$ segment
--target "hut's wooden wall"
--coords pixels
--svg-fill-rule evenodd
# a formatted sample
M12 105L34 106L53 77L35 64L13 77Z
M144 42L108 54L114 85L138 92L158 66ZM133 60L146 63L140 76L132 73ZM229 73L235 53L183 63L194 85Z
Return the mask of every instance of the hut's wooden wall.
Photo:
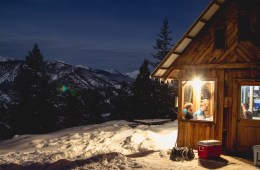
M250 153L252 152L252 146L260 143L260 120L248 120L239 118L240 114L241 91L240 86L241 88L241 83L245 83L248 85L254 85L255 82L258 82L258 87L260 84L260 68L255 69L225 69L225 90L224 94L231 99L230 104L225 107L224 112L224 120L223 124L224 124L223 128L227 130L225 135L226 140L224 142L225 150L229 152L233 152Z
M215 16L213 20L209 22L206 26L191 43L187 49L178 57L172 66L178 68L188 66L196 66L201 69L200 65L204 64L229 64L232 68L232 64L247 63L254 63L259 62L260 58L260 53L259 48L255 42L251 41L243 42L239 42L238 37L238 25L239 5L235 2L224 8ZM215 35L215 28L222 27L226 28L226 49L215 49L214 45ZM257 29L256 27L251 29Z
M182 117L182 110L183 109L179 108L178 113L179 128L178 137L178 145L183 146L189 146L195 149L197 149L197 142L201 140L217 139L221 141L222 141L223 114L223 110L224 98L223 94L224 92L224 70L197 70L192 69L192 70L181 70L182 78L190 78L196 76L194 75L199 76L205 78L205 80L210 79L215 79L216 81L215 94L217 99L216 104L216 108L214 108L216 112L215 115L215 120L212 122L207 122L188 120L183 120ZM179 106L182 106L181 100L179 100ZM179 97L181 97L181 90L179 90ZM179 86L180 88L181 86L181 81Z
M176 68L180 69L178 77L179 79L192 78L196 76L199 76L206 80L209 79L216 79L217 101L215 120L217 120L214 123L210 122L188 121L182 119L182 108L179 108L178 113L179 129L178 140L178 144L184 146L190 146L197 149L197 142L201 140L216 139L222 141L224 150L228 152L234 152L239 151L244 152L248 152L252 144L260 144L260 121L251 120L251 122L247 122L247 120L240 121L238 117L240 105L239 85L238 80L253 80L260 81L260 68L259 64L260 60L260 51L257 43L252 41L242 42L238 41L238 14L241 12L240 7L236 0L232 1L228 1L229 5L227 5L219 11L207 25L191 43L188 47L173 63L172 68ZM226 49L214 49L214 33L217 27L226 27ZM181 88L179 88L179 106L182 106L181 92ZM173 72L169 74L170 78ZM182 87L180 83L178 87Z
M206 140L215 139L222 141L223 150L227 152L235 152L248 153L252 152L251 147L256 144L260 144L260 121L256 120L239 120L240 110L240 102L241 98L240 93L240 81L247 82L260 82L260 68L257 69L219 69L203 70L199 69L185 70L181 70L180 76L184 79L193 77L196 75L204 78L205 80L210 79L216 79L216 92L217 96L216 101L216 106L215 121L211 122L203 122L199 121L187 120L182 119L182 108L179 108L178 113L179 128L178 137L178 145L183 146L189 146L197 150L197 145L198 141L202 140ZM179 90L179 96L182 100L182 95L181 88ZM180 99L178 106L183 106ZM181 87L181 83L180 81L179 87Z

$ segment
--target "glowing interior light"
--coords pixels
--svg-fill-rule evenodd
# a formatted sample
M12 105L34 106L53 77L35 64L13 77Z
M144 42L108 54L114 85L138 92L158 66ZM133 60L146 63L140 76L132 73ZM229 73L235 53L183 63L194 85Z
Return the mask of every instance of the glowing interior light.
M201 89L202 83L202 81L198 79L194 79L193 82L193 87L196 89Z
M193 80L193 87L196 94L196 100L199 101L200 101L201 92L202 82L200 79L197 78Z

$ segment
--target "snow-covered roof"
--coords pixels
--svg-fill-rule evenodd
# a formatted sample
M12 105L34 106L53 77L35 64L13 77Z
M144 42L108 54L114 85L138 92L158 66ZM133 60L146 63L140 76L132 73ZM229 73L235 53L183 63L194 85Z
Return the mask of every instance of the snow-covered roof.
M198 18L191 26L182 37L170 51L155 69L152 73L152 77L157 77L161 78L166 76L165 75L171 66L172 64L176 59L188 46L198 34L205 26L210 20L212 17L219 9L224 3L227 0L212 0L212 1L201 14Z

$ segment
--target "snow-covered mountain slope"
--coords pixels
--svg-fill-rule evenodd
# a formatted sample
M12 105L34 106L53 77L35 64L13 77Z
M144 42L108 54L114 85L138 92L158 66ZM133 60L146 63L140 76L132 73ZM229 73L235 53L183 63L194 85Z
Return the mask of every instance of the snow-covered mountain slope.
M0 56L0 62L11 61L15 60L14 59L10 58L8 58Z
M130 77L134 79L136 79L137 75L139 74L139 70L135 70L135 71L127 73L126 74Z
M78 66L74 66L61 62L57 61L59 62L48 62L47 65L47 72L50 74L53 81L58 81L67 85L70 86L81 89L82 88L87 89L91 88L91 89L95 88L108 87L118 87L122 81L126 81L129 85L130 84L135 80L125 74L121 73L118 71L111 72L102 70L92 69L86 67Z
M53 82L57 82L59 84L79 90L84 89L97 89L106 87L107 88L115 88L119 87L121 82L124 81L130 84L134 81L134 79L125 74L119 72L115 70L109 71L93 69L87 67L81 66L73 66L61 61L51 61L46 63L47 72L50 76ZM6 96L9 93L19 69L26 64L22 61L0 57L0 96L4 92ZM2 101L0 97L0 101Z
M12 102L14 98L13 96L0 90L0 100L3 104L4 103L8 104Z
M16 77L18 71L23 64L23 62L8 60L2 60L0 63L0 88L3 83L13 82L15 77Z

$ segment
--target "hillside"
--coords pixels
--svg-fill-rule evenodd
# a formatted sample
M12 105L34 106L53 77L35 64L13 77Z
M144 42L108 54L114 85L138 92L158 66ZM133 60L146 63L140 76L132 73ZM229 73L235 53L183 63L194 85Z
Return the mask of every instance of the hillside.
M73 88L78 90L87 89L112 88L118 88L123 80L128 84L130 84L135 80L127 75L116 70L112 70L108 71L88 68L83 66L74 66L61 61L50 61L46 63L46 72L51 76L51 81L61 85L66 85L67 88ZM14 80L20 68L25 66L24 61L20 61L8 58L0 57L0 102L3 104L9 104L14 98L11 92L13 85Z

